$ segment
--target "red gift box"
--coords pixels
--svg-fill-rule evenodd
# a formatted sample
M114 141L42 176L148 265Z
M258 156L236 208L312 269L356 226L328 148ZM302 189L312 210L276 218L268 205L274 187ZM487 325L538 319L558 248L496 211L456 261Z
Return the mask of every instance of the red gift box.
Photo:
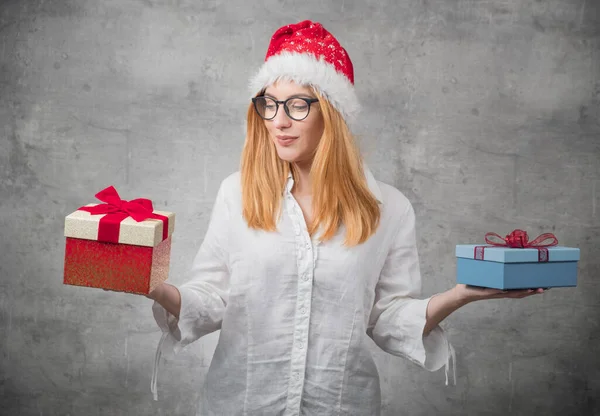
M65 235L66 239L64 273L64 284L100 288L116 291L145 294L150 293L155 287L168 278L171 243L171 235L174 229L175 214L170 212L153 210L152 201L145 199L138 199L130 201L121 200L114 188L109 187L95 195L106 204L89 204L68 215L65 219Z

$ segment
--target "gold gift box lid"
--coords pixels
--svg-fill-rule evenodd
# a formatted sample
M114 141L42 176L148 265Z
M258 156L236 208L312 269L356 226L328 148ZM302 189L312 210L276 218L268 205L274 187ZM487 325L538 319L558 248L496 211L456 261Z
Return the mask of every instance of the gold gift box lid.
M119 244L124 244L153 247L157 246L162 241L163 231L163 221L156 219L149 219L139 222L128 216L120 223ZM65 221L64 235L67 237L91 240L97 240L100 219L108 214L93 215L86 211L78 210L66 216ZM175 214L171 212L154 210L153 213L162 215L168 217L168 236L171 236L174 230ZM88 207L94 206L98 204L87 204Z

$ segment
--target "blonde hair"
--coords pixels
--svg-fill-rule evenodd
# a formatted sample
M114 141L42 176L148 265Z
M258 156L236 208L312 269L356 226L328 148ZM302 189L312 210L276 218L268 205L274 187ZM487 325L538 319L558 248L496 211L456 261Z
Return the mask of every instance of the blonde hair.
M320 227L323 231L320 240L326 241L334 237L342 223L346 228L345 246L353 246L365 242L376 230L379 224L381 214L378 202L369 189L365 178L360 151L343 117L323 96L313 89L316 96L319 100L320 109L324 122L324 131L316 150L310 172L312 192L313 219L307 226L311 237ZM251 103L247 113L247 135L241 158L242 214L250 228L275 231L287 178L290 172L295 173L292 164L280 159L262 118L256 113Z

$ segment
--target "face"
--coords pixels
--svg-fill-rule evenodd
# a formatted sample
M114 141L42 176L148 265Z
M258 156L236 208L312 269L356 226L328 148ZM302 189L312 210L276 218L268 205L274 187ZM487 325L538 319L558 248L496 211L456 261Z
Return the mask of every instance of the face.
M281 159L302 166L309 166L312 162L313 157L324 130L324 124L318 101L311 104L308 116L300 121L293 120L287 115L281 103L274 119L270 120L264 120L265 125L276 147L278 155ZM278 101L283 101L291 97L316 98L310 88L304 87L292 82L280 81L268 87L263 94Z

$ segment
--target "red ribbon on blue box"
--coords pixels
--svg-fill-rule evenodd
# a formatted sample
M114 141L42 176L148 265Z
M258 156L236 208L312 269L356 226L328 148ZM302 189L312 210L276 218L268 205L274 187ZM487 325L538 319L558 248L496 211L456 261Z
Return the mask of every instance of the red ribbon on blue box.
M107 214L99 220L98 237L98 241L105 242L118 243L120 231L120 224L126 217L132 217L135 221L140 222L149 219L157 219L163 221L163 226L162 239L165 240L169 234L168 217L158 214L153 213L153 205L150 199L140 198L129 201L122 200L116 190L113 186L109 186L95 195L97 199L106 203L93 206L84 206L77 209L89 212L93 215Z
M532 241L529 241L527 232L519 229L514 230L504 238L497 234L492 232L486 233L485 240L488 246L475 246L474 251L474 259L479 260L485 260L485 247L492 247L526 248L536 248L538 251L538 262L549 262L549 253L547 247L556 246L558 242L557 238L551 233L543 233ZM490 237L498 238L502 242L493 241ZM550 243L543 243L549 239Z

